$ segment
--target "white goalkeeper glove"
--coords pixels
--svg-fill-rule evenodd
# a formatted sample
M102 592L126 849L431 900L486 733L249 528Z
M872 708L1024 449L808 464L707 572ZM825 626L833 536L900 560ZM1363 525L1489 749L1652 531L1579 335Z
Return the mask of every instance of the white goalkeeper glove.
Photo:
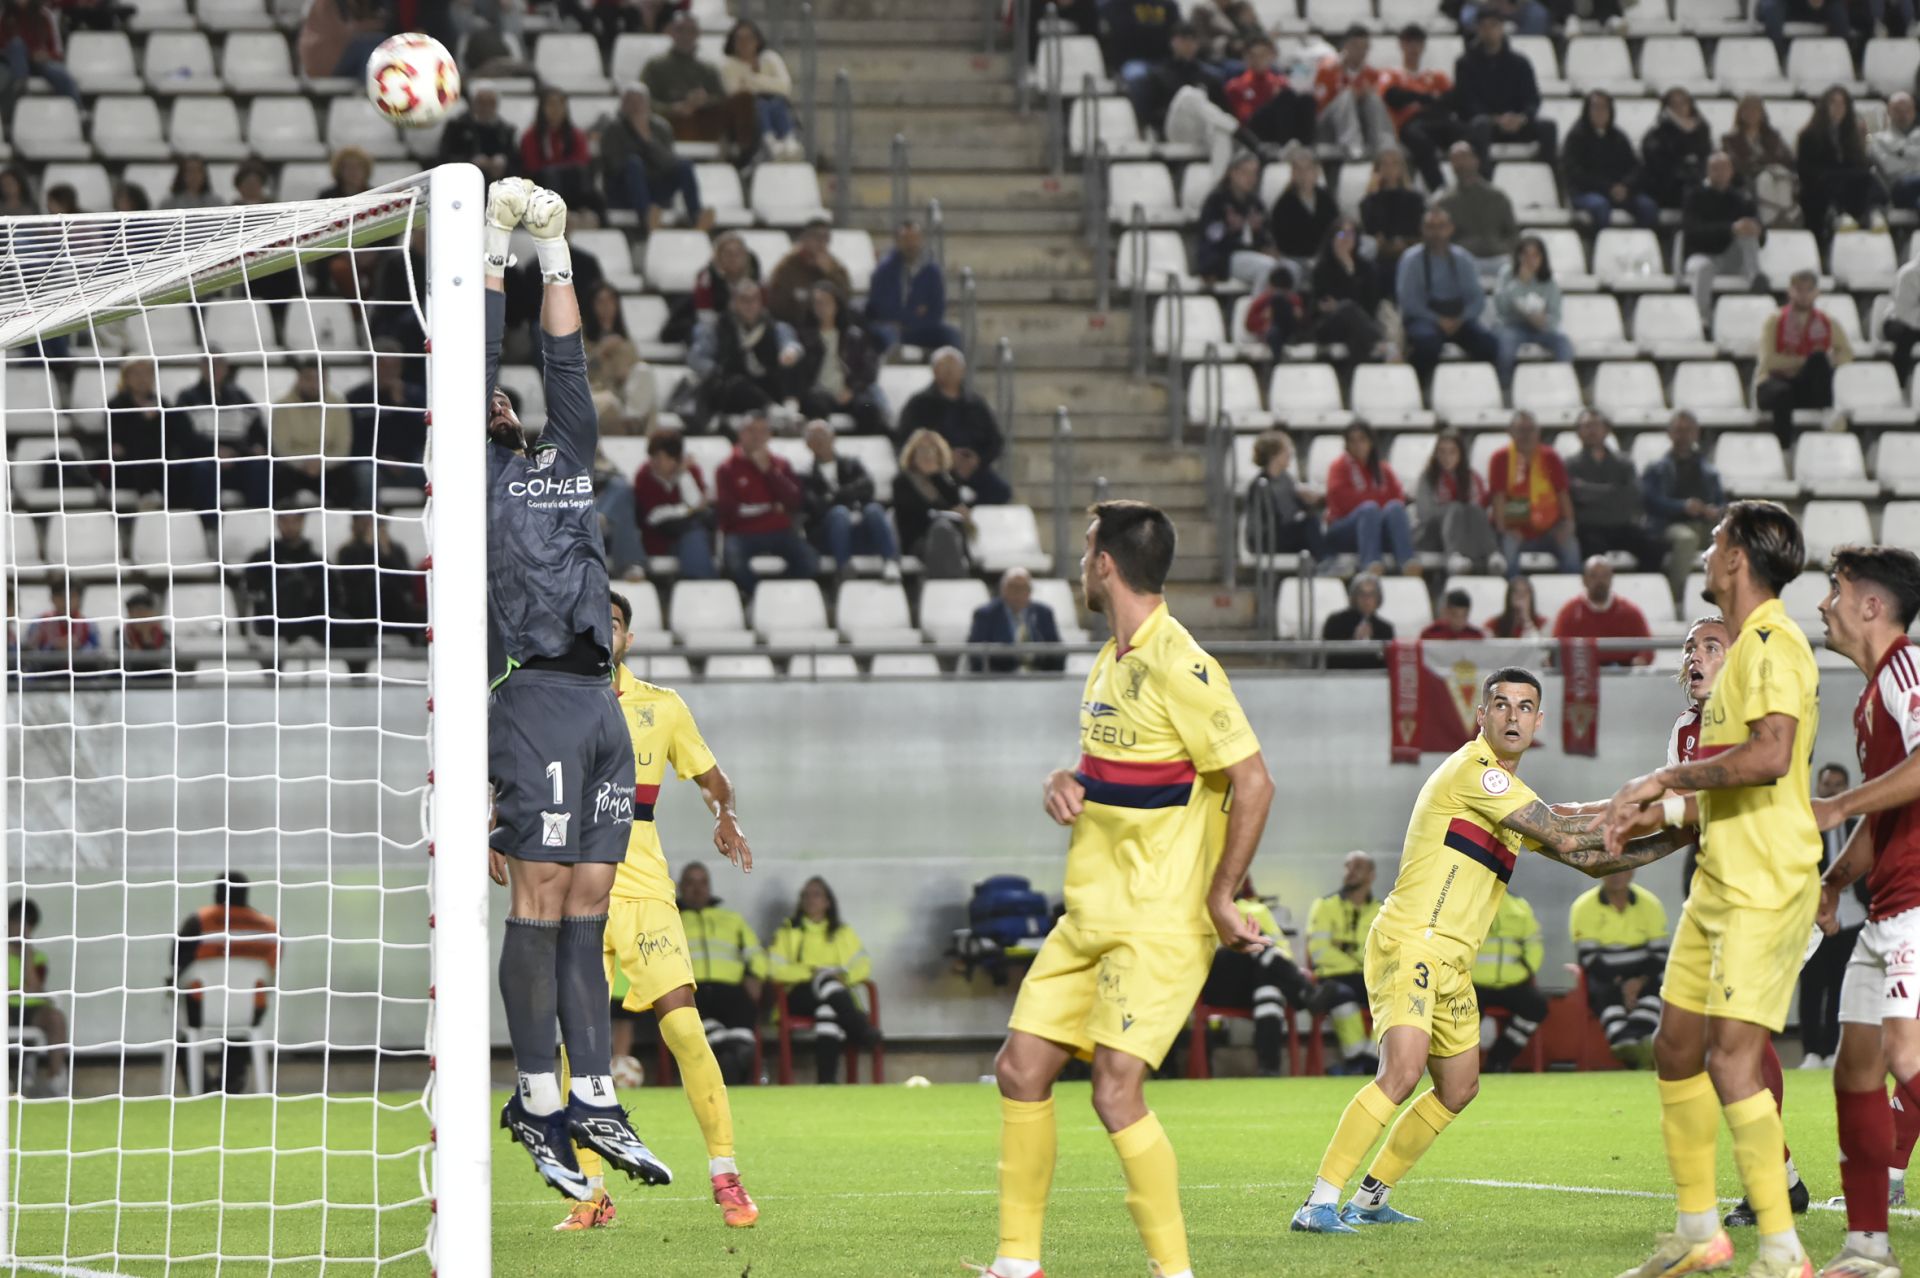
M567 206L562 198L546 188L533 186L528 198L523 223L533 237L544 283L572 283L570 252L565 236Z
M521 224L526 213L531 193L538 189L527 179L515 177L498 180L490 185L486 204L485 253L487 274L494 278L502 278L507 267L512 264L509 246L513 230Z

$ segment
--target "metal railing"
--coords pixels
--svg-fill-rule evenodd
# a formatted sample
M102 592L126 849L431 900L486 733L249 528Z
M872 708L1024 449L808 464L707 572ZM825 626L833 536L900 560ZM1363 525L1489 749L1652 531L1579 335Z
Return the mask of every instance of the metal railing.
M1185 424L1185 408L1184 293L1181 279L1176 274L1168 279L1168 290L1155 305L1156 314L1160 304L1164 304L1169 319L1165 378L1168 440L1172 446L1179 446L1183 439Z
M890 225L897 227L906 218L909 201L910 171L910 146L904 133L896 133L892 140L889 159L891 185L890 202Z
M1062 42L1058 34L1059 22L1057 5L1049 0L1045 12L1044 32L1045 78L1047 119L1046 124L1046 142L1047 162L1050 173L1057 179L1064 175L1066 143L1062 77L1064 73Z
M1011 474L1013 469L1012 457L1016 450L1017 433L1014 427L1015 402L1014 359L1012 344L1009 338L1003 336L996 342L994 378L994 410L1004 441L1000 463L1001 474Z
M1108 187L1110 156L1103 140L1092 150L1092 162L1084 177L1092 182L1094 190L1091 196L1091 255L1096 287L1095 311L1104 314L1110 308L1113 271L1112 237Z
M974 355L977 343L978 327L977 287L974 272L970 267L962 267L959 274L960 296L960 330L962 338L962 351L967 357L967 387L972 390L974 379Z
M832 106L834 129L835 223L844 226L850 223L852 188L852 100L850 74L844 67L835 71Z
M1104 475L1094 478L1092 489L1092 500L1095 505L1111 499L1111 484L1108 478Z
M1053 553L1056 564L1071 560L1072 535L1073 455L1073 431L1067 407L1061 405L1055 409L1051 445L1052 457Z
M944 275L946 263L946 233L943 208L938 198L932 198L928 201L925 227L928 250L934 263Z
M1148 291L1146 277L1146 220L1143 206L1135 203L1130 210L1128 229L1139 233L1126 237L1130 282L1130 338L1133 376L1142 378L1146 374L1149 337Z
M1214 516L1221 585L1230 589L1236 584L1237 562L1235 502L1237 481L1233 425L1223 408L1222 384L1223 375L1219 347L1210 341L1206 346L1201 375L1202 402L1207 408L1205 428L1206 487L1209 510Z
M1017 108L1023 116L1030 111L1030 75L1032 58L1031 39L1031 0L1013 0L1010 67L1011 75L1016 91Z
M803 36L800 55L801 137L807 162L817 162L818 150L817 117L818 61L818 43L813 10L811 4L801 4L800 9L800 20Z
M998 48L998 33L1002 25L1003 0L983 0L983 53L990 57Z

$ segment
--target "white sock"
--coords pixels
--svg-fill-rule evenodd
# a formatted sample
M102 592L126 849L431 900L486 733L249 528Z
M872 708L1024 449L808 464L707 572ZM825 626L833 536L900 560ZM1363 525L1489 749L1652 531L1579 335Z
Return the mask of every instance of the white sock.
M1849 1231L1846 1236L1845 1247L1849 1251L1876 1259L1887 1259L1890 1253L1888 1238L1886 1233L1870 1231Z
M605 1180L604 1175L596 1175L588 1178L588 1184L590 1192L590 1197L598 1194L604 1191L604 1186Z
M1387 1203L1392 1187L1368 1175L1353 1197L1352 1202L1357 1207L1368 1210L1375 1209Z
M1721 1228L1717 1211L1710 1210L1703 1212L1679 1212L1677 1218L1676 1233L1684 1240L1690 1243L1701 1243L1712 1239Z
M573 1098L581 1100L585 1104L602 1107L617 1103L614 1083L610 1075L587 1076L575 1075L571 1081L570 1093Z
M1007 1258L997 1256L990 1267L993 1278L1032 1278L1041 1271L1039 1261Z
M1801 1183L1801 1178L1791 1157L1787 1157L1785 1164L1788 1188Z
M532 1074L521 1072L518 1076L519 1091L522 1104L528 1113L537 1116L549 1115L561 1109L563 1105L556 1074L552 1072Z
M735 1159L730 1156L725 1157L714 1157L709 1159L709 1172L710 1178L729 1174L738 1175L738 1169Z
M1895 1184L1903 1184L1906 1177L1907 1168L1889 1168L1889 1180Z
M1318 1177L1307 1201L1308 1206L1338 1203L1342 1188L1323 1178Z
M1805 1253L1795 1230L1790 1229L1781 1233L1773 1234L1760 1234L1759 1239L1759 1255L1762 1259L1775 1258L1791 1262L1797 1261L1803 1258Z

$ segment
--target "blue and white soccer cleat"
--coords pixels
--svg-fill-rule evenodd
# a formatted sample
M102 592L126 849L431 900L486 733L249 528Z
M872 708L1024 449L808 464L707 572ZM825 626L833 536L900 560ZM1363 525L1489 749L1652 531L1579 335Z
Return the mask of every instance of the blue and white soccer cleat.
M1339 1207L1333 1203L1313 1204L1309 1203L1301 1206L1293 1216L1290 1225L1290 1231L1330 1234L1358 1233L1356 1229L1344 1221Z
M583 1202L593 1196L587 1178L580 1170L569 1139L568 1115L563 1109L541 1117L527 1112L517 1093L508 1100L501 1113L501 1126L510 1132L531 1156L537 1171L548 1184L570 1199Z
M1376 1225L1413 1224L1421 1223L1421 1219L1399 1211L1386 1203L1371 1209L1361 1208L1350 1202L1341 1210L1340 1220L1349 1226L1360 1227Z
M564 1115L574 1140L599 1154L611 1164L650 1185L668 1185L673 1181L670 1169L651 1152L630 1125L626 1111L618 1105L594 1106L584 1104L576 1097L569 1099Z

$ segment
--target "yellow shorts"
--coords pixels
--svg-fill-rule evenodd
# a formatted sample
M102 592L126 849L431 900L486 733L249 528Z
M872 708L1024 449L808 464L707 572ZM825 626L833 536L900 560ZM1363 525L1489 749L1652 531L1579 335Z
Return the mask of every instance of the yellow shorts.
M1416 940L1386 937L1377 926L1369 931L1363 963L1375 1038L1382 1038L1388 1029L1401 1026L1415 1027L1430 1037L1429 1056L1445 1058L1480 1048L1480 1013L1471 977L1471 965L1446 957Z
M1008 1026L1063 1045L1087 1059L1096 1044L1134 1056L1157 1068L1186 1025L1210 970L1217 942L1213 936L1085 931L1063 916L1051 931L1023 981Z
M1810 875L1801 894L1787 906L1773 909L1734 905L1696 887L1686 902L1673 938L1661 992L1663 1001L1695 1013L1758 1024L1777 1034L1783 1029L1799 976L1819 896L1818 880Z
M675 905L655 899L612 899L604 938L604 958L610 989L618 972L626 977L627 990L621 1006L628 1011L645 1011L670 990L695 984L681 917Z

